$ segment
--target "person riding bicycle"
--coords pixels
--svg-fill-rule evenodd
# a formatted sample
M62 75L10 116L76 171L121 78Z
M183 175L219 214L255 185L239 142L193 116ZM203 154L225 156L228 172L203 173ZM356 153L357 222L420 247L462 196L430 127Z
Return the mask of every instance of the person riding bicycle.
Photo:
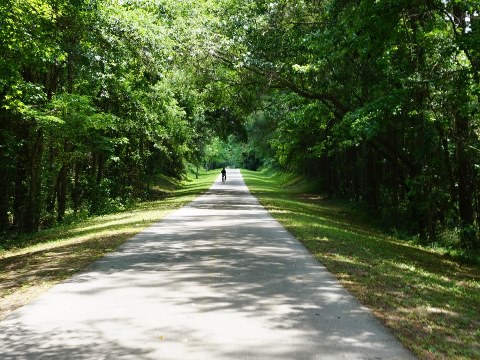
M226 180L226 172L225 167L224 167L221 172L222 176L222 182L225 182Z

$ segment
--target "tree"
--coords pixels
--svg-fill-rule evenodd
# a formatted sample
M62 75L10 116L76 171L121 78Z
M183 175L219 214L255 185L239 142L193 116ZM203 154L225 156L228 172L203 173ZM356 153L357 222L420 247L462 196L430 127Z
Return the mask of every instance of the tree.
M271 107L262 108L262 115L269 114L277 125L270 142L277 158L285 167L308 172L321 178L326 190L367 204L378 214L394 220L392 225L404 227L430 241L436 240L438 231L453 226L462 228L462 247L470 251L478 251L478 214L476 181L479 177L474 165L478 162L478 132L478 59L478 4L469 1L414 3L366 0L354 3L313 1L258 1L246 3L232 0L226 2L222 16L230 20L222 32L230 41L224 41L212 49L213 56L261 88L268 86Z
M91 213L100 213L123 207L143 196L148 185L144 180L146 175L158 173L180 176L185 168L185 161L193 157L192 146L206 146L210 130L202 127L205 107L201 93L196 86L195 69L187 65L191 56L186 50L199 37L193 36L201 23L190 29L185 23L195 24L194 14L202 14L203 6L192 8L190 2L180 5L173 1L114 1L98 2L94 0L12 1L0 5L1 18L0 45L2 51L0 91L2 95L0 135L0 152L2 196L0 210L0 230L14 228L19 231L35 231L42 225L63 220L69 212L77 213L86 209Z

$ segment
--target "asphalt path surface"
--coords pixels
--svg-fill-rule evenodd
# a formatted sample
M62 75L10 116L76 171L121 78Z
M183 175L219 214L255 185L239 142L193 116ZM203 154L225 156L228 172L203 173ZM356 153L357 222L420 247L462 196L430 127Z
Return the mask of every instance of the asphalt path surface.
M0 356L1 360L20 359L160 359L164 360L215 359L404 359L413 358L367 309L361 306L307 251L303 246L272 218L249 192L238 170L229 170L227 182L223 183L218 179L207 193L129 240L116 252L110 254L90 266L86 271L55 287L32 303L19 309L0 324Z

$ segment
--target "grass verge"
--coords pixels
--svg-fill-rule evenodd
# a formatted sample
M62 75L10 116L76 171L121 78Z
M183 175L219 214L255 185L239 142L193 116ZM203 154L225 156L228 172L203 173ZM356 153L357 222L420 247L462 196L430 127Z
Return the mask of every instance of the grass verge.
M322 198L309 192L309 184L287 175L242 170L242 174L250 190L278 221L300 240L319 261L331 272L399 338L403 344L422 359L480 359L480 268L476 266L465 266L430 250L386 235L366 224L345 204Z
M218 175L218 171L211 171L207 173L201 173L198 179L186 181L176 184L164 182L154 190L163 194L164 198L160 200L141 203L131 210L113 214L89 218L84 221L61 226L29 235L18 236L15 240L5 239L5 243L18 245L0 253L0 320L9 315L13 310L30 302L52 286L68 278L82 270L88 265L108 253L113 251L126 240L153 223L158 221L174 210L186 204L208 189Z

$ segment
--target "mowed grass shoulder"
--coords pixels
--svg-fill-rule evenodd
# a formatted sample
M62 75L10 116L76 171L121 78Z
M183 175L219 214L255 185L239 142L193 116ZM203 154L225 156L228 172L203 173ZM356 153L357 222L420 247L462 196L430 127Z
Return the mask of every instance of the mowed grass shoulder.
M138 204L131 210L108 215L93 217L80 222L54 228L29 235L23 235L13 239L2 238L3 242L9 244L9 249L0 252L0 320L6 317L15 309L26 304L32 300L52 286L68 278L82 270L92 262L113 251L125 241L148 226L160 220L172 211L186 204L205 191L210 187L220 172L211 171L207 173L202 173L198 179L174 183L166 183L153 188L154 192L162 194L162 199Z
M280 222L307 247L314 256L323 264L365 305L410 349L422 359L480 359L480 268L455 262L431 250L386 235L361 221L347 205L322 198L309 192L308 185L286 175L242 170L242 175L251 191L276 219Z

